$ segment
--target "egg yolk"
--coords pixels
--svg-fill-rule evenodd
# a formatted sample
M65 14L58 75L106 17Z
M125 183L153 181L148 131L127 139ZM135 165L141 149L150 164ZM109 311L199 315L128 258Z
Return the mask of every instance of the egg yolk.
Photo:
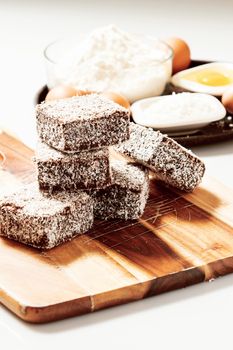
M202 84L210 86L224 86L233 83L233 72L220 72L213 70L202 70L204 71L197 72L187 75L186 79L197 82L201 84Z

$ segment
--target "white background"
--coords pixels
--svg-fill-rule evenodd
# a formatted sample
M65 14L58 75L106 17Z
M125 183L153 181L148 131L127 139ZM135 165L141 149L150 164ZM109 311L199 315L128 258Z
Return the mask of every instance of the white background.
M158 37L179 36L187 40L191 47L193 58L214 59L233 61L233 1L198 0L194 1L152 1L147 0L139 1L122 0L114 1L39 1L0 1L0 127L14 133L33 148L35 141L34 116L33 110L35 94L46 82L43 57L43 49L49 42L70 33L75 34L85 33L97 27L113 23L123 28L134 32L152 34ZM168 349L232 349L232 327L231 322L233 311L233 276L229 275L216 281L165 294L145 300L80 317L47 325L30 325L20 321L0 305L0 349L42 348L93 349L145 348ZM233 140L225 143L195 148L195 152L203 157L207 165L208 172L233 188Z

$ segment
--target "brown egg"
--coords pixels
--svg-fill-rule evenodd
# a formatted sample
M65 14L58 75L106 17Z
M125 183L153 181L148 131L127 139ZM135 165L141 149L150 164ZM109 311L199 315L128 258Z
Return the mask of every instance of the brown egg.
M5 158L4 154L0 151L0 166L4 163L5 159Z
M222 98L221 100L224 106L229 113L233 114L233 87L232 87L228 89L223 93Z
M54 100L67 98L71 97L76 96L77 92L77 90L70 86L62 85L58 85L50 90L47 95L45 100L47 101L51 101Z
M76 96L80 96L87 95L94 93L94 91L86 90L76 90Z
M190 64L191 58L191 54L190 49L187 43L183 40L179 38L173 37L172 38L168 38L164 40L173 50L173 74L188 68Z
M108 91L106 91L100 94L102 95L118 104L126 108L127 109L131 108L130 107L130 104L128 100L122 95L114 92Z

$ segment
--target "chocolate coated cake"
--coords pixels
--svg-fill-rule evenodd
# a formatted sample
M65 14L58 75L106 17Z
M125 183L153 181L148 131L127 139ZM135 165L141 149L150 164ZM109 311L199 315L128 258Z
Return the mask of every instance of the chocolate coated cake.
M84 233L90 229L93 223L93 200L89 195L83 192L70 193L60 192L52 196L39 191L36 183L21 188L16 192L4 197L0 199L0 235L32 246L38 248L49 249L59 244L69 240L75 236Z
M149 190L149 172L142 165L130 164L120 161L112 161L111 170L112 168L112 185L106 188L106 189L90 191L94 200L94 216L105 220L118 218L125 220L130 220L139 218L143 213L148 198Z
M109 152L107 147L101 149L86 151L82 151L78 153L70 154L55 150L43 142L39 141L37 147L34 159L37 166L38 180L40 188L46 190L53 192L53 190L73 189L92 188L103 188L110 184L110 177Z
M113 148L118 152L151 169L154 173L155 178L181 190L192 191L201 181L205 171L205 165L199 158L190 151L181 146L177 142L163 134L150 128L147 128L131 122L130 125L130 139L119 145Z
M129 111L119 105L104 97L97 94L88 94L90 95L78 96L59 100L43 102L36 107L37 130L40 137L45 143L57 149L66 152L78 152L81 150L87 150L116 144L124 141L129 138Z

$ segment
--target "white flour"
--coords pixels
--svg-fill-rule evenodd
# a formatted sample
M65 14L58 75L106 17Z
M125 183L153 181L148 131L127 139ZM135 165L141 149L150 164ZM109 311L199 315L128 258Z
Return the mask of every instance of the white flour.
M164 87L170 76L171 70L171 60L161 63L165 59L171 55L169 49L162 43L154 39L143 36L132 34L122 31L114 26L107 26L94 31L75 47L70 52L66 52L55 69L55 78L52 84L65 83L71 85L79 89L85 89L98 91L109 90L123 94L132 102L141 98L158 95L162 93Z

